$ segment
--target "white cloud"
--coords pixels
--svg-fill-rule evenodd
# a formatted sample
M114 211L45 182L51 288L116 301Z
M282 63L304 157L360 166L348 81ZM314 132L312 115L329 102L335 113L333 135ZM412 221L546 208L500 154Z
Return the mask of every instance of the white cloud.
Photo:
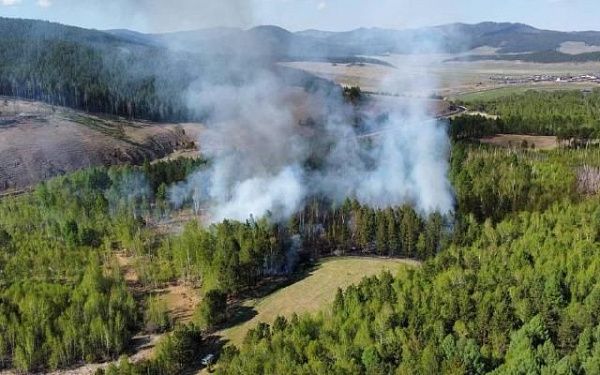
M52 4L51 0L38 0L37 3L37 5L43 8L46 8L51 6Z
M327 3L323 1L318 3L317 8L319 11L323 10L327 7Z
M0 4L4 6L13 6L18 4L22 1L20 0L0 0Z

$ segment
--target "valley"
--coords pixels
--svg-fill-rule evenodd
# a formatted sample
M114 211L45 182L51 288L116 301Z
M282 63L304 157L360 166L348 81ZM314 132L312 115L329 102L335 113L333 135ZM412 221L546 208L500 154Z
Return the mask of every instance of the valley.
M0 1L0 10L17 16L0 20L0 373L71 375L272 374L443 375L597 374L600 354L600 31L555 31L519 23L497 22L464 23L445 14L446 25L409 28L362 27L368 14L353 0L337 2L157 2L109 1L97 8L91 2L25 1ZM407 26L417 18L421 5L382 4L369 10ZM295 18L333 29L351 21L349 31L326 31L290 26ZM49 19L66 19L77 26L33 19L43 13ZM290 29L256 21L255 16L286 24ZM539 12L566 5L550 1ZM440 15L422 12L428 23Z

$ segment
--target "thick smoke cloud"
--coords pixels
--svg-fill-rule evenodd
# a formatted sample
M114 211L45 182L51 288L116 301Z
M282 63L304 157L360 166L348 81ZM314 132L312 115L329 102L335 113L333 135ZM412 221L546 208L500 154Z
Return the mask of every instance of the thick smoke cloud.
M425 78L429 62L425 55L413 56L406 68L401 64L380 81L381 91L406 95L402 97L383 97L363 105L359 111L344 99L340 90L326 85L316 85L307 79L291 84L286 78L290 73L257 58L256 52L263 46L250 44L225 59L220 58L205 70L212 73L192 85L188 97L189 107L205 115L207 128L198 141L202 154L211 160L210 169L199 172L170 190L171 201L177 206L192 198L197 211L206 210L212 222L227 219L245 220L251 215L258 217L269 214L276 220L283 220L293 214L311 197L324 197L339 203L349 196L381 208L409 203L425 214L435 211L451 212L453 204L452 192L447 178L449 142L444 126L431 117L428 97L435 88L435 82ZM419 50L435 51L435 40L425 40L418 46ZM423 70L419 75L407 70L416 66Z
M351 125L355 115L352 106L344 101L339 91L306 93L302 89L289 87L274 73L265 70L252 74L253 78L244 83L202 84L189 94L189 104L209 113L206 130L199 140L200 149L212 162L209 170L200 172L184 184L173 188L170 195L176 205L192 196L197 209L208 209L212 220L232 219L243 220L252 215L259 217L269 213L276 219L285 219L298 210L308 197L319 196L340 202L347 197L356 197L359 201L380 207L410 203L423 213L435 211L449 212L452 208L452 196L446 175L449 144L445 127L428 116L428 100L418 97L407 99L392 98L360 114L366 121L361 127ZM302 118L314 118L312 126L302 125ZM368 112L386 113L385 119L379 119ZM314 158L319 159L315 167L308 163Z

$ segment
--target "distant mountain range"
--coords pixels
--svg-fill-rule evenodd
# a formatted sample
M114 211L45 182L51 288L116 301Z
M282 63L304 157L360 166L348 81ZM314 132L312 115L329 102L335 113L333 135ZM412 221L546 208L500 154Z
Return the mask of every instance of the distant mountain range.
M211 55L234 55L270 57L275 60L320 59L336 59L358 56L374 56L395 53L407 53L437 50L449 53L464 53L480 47L490 47L496 50L496 59L515 54L543 53L545 60L549 51L559 53L554 55L558 60L596 60L597 53L571 58L558 50L564 42L577 42L583 45L600 46L600 31L564 32L538 29L524 24L486 22L472 25L458 23L417 29L399 30L376 28L362 28L345 32L335 32L315 30L292 32L276 26L260 26L247 30L235 28L217 28L161 34L146 34L124 29L101 31L63 25L44 21L0 18L0 38L28 38L34 40L57 40L82 43L97 47L122 45L131 48L171 48L176 50Z
M145 34L124 30L108 30L109 34L131 41L167 46L177 49L211 53L232 53L245 50L250 53L267 54L277 58L308 58L377 55L430 51L441 51L449 53L462 53L484 46L496 49L498 54L530 53L556 51L566 42L577 42L587 45L600 46L600 31L564 32L538 29L524 24L484 22L472 25L459 23L411 30L396 30L376 28L362 28L346 32L332 32L316 30L308 30L293 33L276 26L261 26L247 30L231 28L221 28L184 32L161 34Z

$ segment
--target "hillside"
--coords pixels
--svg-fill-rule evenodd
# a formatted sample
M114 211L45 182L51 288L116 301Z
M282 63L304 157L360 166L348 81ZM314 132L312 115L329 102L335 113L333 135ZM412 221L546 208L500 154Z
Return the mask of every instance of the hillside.
M163 157L177 150L192 147L200 129L199 125L188 124L182 125L170 123L152 123L99 116L39 103L5 98L0 98L0 192L23 189L36 183L69 172L97 165L142 164L146 159L151 160Z

